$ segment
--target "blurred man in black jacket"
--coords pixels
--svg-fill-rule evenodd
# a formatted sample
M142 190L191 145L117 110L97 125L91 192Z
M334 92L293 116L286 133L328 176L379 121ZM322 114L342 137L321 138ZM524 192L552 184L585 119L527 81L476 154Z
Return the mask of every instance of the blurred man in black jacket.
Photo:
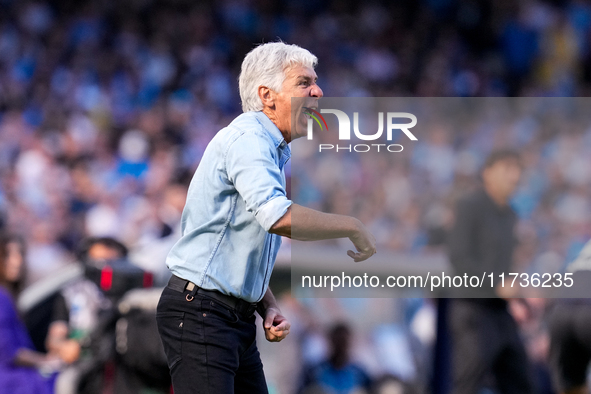
M453 394L478 394L487 382L487 378L492 376L497 390L503 394L527 394L532 392L532 385L529 377L527 356L519 335L517 324L508 311L508 302L502 298L508 296L500 286L496 286L490 293L482 293L483 289L477 295L491 298L468 298L452 300L449 319L453 352L452 358ZM482 172L482 188L460 200L457 206L455 223L449 238L450 260L458 275L478 275L494 272L496 279L501 272L511 272L512 258L515 242L514 229L517 219L516 215L509 205L509 199L517 187L521 174L521 165L519 155L511 150L494 151L487 159Z

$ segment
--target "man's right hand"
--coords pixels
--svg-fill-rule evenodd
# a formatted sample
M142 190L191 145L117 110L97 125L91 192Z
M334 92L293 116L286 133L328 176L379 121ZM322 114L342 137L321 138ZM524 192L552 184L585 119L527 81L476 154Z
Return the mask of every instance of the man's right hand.
M351 257L356 262L360 262L365 260L372 256L376 253L376 242L375 237L371 234L367 228L361 221L357 221L357 231L353 235L349 237L353 243L357 251L357 252L350 250L347 251L347 255Z

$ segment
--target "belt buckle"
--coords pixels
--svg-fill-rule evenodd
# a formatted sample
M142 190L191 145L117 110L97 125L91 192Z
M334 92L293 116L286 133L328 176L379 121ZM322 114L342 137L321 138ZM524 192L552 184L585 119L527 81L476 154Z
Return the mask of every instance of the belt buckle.
M188 280L186 286L185 284L185 289L189 291L188 295L187 293L186 296L186 301L190 302L193 301L195 294L199 288L193 283L189 281Z

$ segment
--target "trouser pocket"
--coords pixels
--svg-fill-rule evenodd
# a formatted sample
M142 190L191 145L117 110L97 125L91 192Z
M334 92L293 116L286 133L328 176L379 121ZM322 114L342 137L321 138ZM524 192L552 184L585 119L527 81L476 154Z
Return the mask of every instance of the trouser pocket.
M173 311L175 312L159 312L156 317L157 321L158 329L164 349L167 359L168 366L171 370L182 358L182 343L184 327L185 312Z

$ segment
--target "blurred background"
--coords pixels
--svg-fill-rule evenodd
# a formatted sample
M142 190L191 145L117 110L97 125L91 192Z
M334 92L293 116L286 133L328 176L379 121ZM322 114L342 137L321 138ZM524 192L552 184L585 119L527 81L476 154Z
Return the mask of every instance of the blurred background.
M19 297L19 306L33 338L42 336L42 322L31 323L30 315L53 308L48 300L73 278L81 276L79 246L88 237L114 237L130 250L125 260L152 276L133 286L161 288L169 277L163 260L180 233L179 221L189 181L210 138L240 113L237 79L243 56L258 43L280 39L304 47L319 57L318 82L327 97L586 96L591 92L591 5L581 0L482 1L458 0L348 1L186 1L182 0L56 1L0 0L0 226L3 231L20 235L26 245L26 287ZM434 303L421 299L295 299L289 293L290 245L285 241L271 284L294 328L289 339L277 345L259 341L271 393L332 392L314 385L313 366L327 359L355 360L351 374L362 384L333 388L337 393L366 392L373 384L381 393L430 392L436 317ZM534 192L517 195L525 264L544 257L563 265L574 258L590 235L589 206L591 129L576 129L564 134L525 120L512 128L517 146L524 152L526 181ZM395 237L381 240L390 249L415 255L440 252L453 192L475 183L480 159L496 145L482 136L462 140L444 129L417 143L411 159L418 171L411 173L403 162L384 178L389 200ZM120 307L103 337L113 336L113 352L94 373L104 376L103 392L128 392L113 385L114 378L125 347L117 344L115 325L123 332ZM364 194L319 185L308 198L312 207L353 203ZM542 329L535 325L530 355L543 366L547 348ZM426 207L415 197L426 190L441 194L437 205ZM360 168L359 179L380 164L378 160ZM549 383L541 377L538 392L553 392ZM102 280L99 273L98 287L109 289ZM42 339L35 343L44 352Z

